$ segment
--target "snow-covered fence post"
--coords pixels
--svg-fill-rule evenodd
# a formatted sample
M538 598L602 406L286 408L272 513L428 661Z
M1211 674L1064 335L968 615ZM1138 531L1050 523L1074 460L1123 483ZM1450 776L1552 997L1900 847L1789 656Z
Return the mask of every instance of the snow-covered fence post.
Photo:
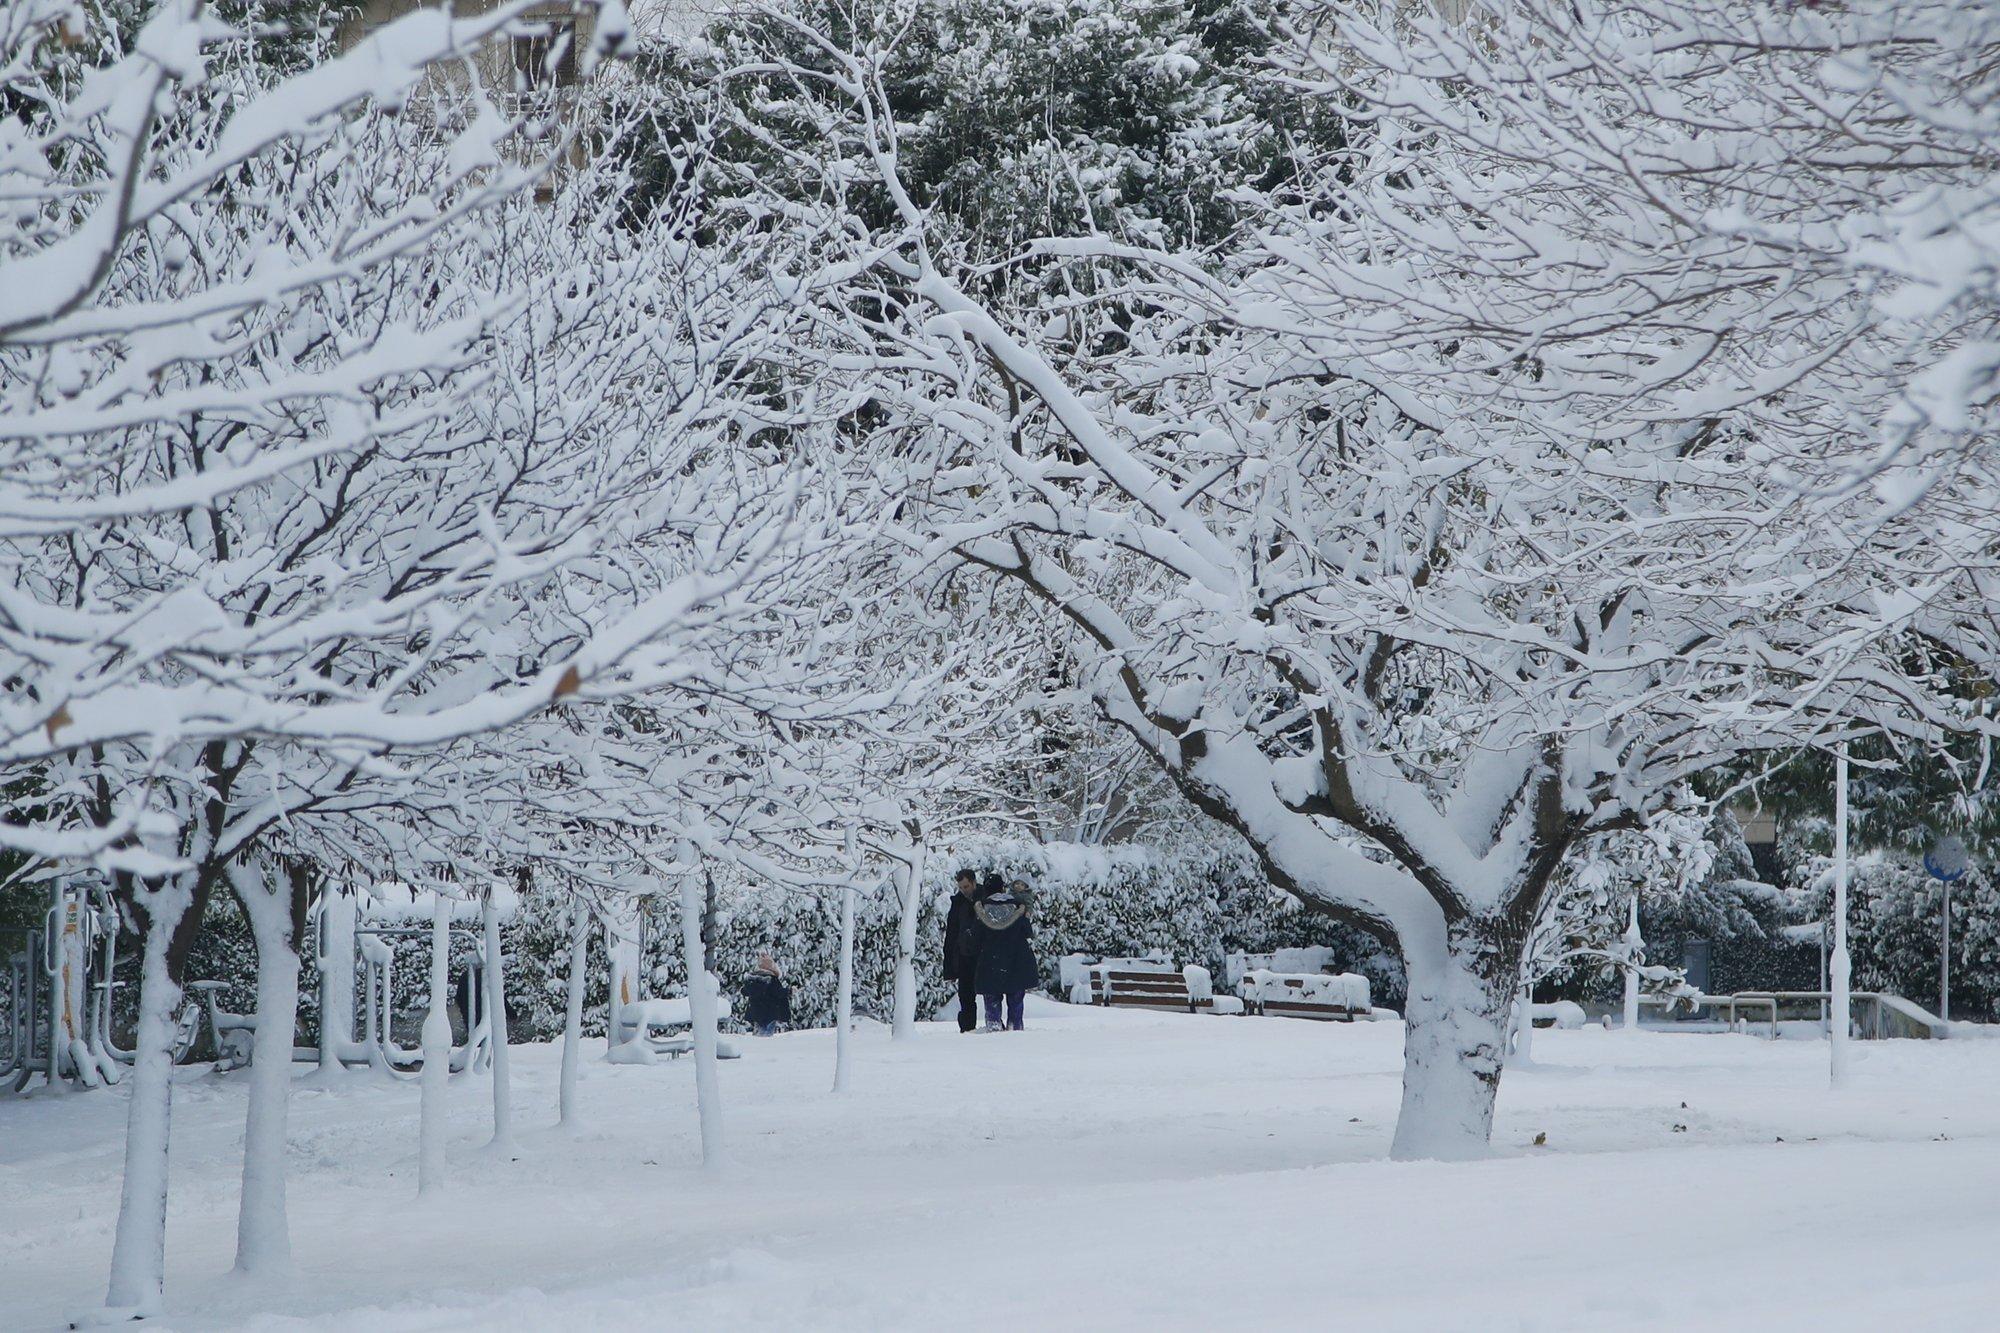
M343 1071L343 1057L354 1044L355 990L355 955L358 906L352 892L328 883L320 896L318 967L320 975L320 1076L329 1078Z
M429 1005L420 1034L422 1050L418 1179L419 1198L434 1193L443 1184L446 1089L451 1048L451 1032L447 1009L449 985L449 904L443 892L434 889Z
M1625 952L1623 1008L1623 1025L1626 1032L1637 1032L1639 1024L1639 964L1644 944L1640 929L1638 897L1636 893L1631 901L1629 922L1622 938Z
M1844 745L1836 755L1834 852L1833 947L1830 966L1831 1013L1829 1035L1829 1085L1836 1090L1847 1082L1849 1052L1851 963L1847 930L1848 853L1847 836L1848 759Z
M840 946L836 1009L836 1065L833 1089L835 1093L843 1092L848 1088L851 1060L851 1025L854 933L855 927L855 889L851 882L842 886Z
M506 891L504 886L496 882L487 886L482 899L482 931L485 955L483 984L492 1070L493 1132L490 1149L504 1154L514 1151L512 1132L510 1062L505 1005L504 974L500 929L501 903L498 896ZM527 870L522 868L522 896L525 897Z
M680 877L681 933L688 988L695 1061L698 1108L704 1168L712 1170L722 1167L725 1158L717 1065L717 999L715 979L709 973L701 931L703 902L692 852L686 852L689 861Z
M580 895L576 903L570 950L566 1002L564 1039L559 1080L559 1125L572 1131L576 1129L576 1094L581 1038L581 1026L591 914L587 903Z
M897 947L895 964L892 1015L892 1039L903 1040L914 1035L917 1003L915 969L916 934L924 884L928 848L919 826L913 820L907 827L911 837L908 860L896 862L895 879L900 895Z

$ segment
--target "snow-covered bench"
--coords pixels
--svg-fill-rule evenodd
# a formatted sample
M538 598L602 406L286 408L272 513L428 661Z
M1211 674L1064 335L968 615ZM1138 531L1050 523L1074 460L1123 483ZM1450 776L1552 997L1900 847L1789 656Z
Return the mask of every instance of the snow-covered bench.
M1177 971L1167 954L1155 951L1144 955L1124 957L1101 957L1093 954L1073 953L1062 956L1057 962L1058 980L1062 992L1073 1003L1089 1004L1102 1002L1096 977L1107 969L1112 970L1168 974Z
M1114 1007L1134 1007L1177 1010L1220 1015L1244 1013L1243 1002L1235 997L1214 995L1211 975L1206 968L1191 965L1176 971L1170 965L1147 959L1144 966L1124 966L1135 960L1110 960L1092 965L1071 993L1072 1002Z
M1197 997L1190 985L1189 971L1200 973L1200 990L1208 992L1206 969L1179 970L1168 963L1150 959L1112 959L1089 965L1085 983L1073 995L1086 995L1089 1002L1108 1007L1133 1007L1197 1011L1210 1005L1213 996L1205 993Z
M1251 1014L1349 1022L1370 1016L1371 1000L1367 979L1357 974L1303 974L1274 972L1268 969L1256 969L1245 973L1237 991Z
M1284 974L1316 974L1332 972L1334 951L1328 946L1285 947L1266 953L1231 952L1224 956L1224 981L1228 990L1240 992L1244 977L1253 972L1261 970Z
M629 1002L619 1007L611 1057L614 1063L649 1063L653 1056L677 1056L691 1051L693 1046L691 1002L687 996ZM739 1053L727 1038L717 1038L717 1057L724 1059L736 1059ZM717 994L717 1022L728 1019L732 1011L728 996Z

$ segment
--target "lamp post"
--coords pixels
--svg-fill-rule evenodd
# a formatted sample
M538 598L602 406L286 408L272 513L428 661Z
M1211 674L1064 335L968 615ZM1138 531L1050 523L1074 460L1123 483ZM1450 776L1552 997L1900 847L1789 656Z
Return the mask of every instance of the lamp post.
M1639 923L1637 893L1631 901L1629 923L1623 935L1627 961L1624 980L1624 1031L1637 1032L1639 1023L1639 980L1638 965L1643 943Z
M1832 1008L1829 1036L1830 1066L1830 1086L1835 1089L1843 1088L1847 1081L1849 1052L1851 964L1847 930L1848 851L1847 842L1847 803L1848 761L1844 746L1836 755L1834 905L1834 942L1830 967Z

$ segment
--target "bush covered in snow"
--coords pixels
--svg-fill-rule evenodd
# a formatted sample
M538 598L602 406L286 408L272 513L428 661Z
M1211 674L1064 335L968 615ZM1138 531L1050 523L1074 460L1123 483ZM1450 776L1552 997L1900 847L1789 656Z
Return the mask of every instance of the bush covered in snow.
M918 938L919 1013L935 1013L955 992L940 976L943 921L955 872L960 866L1026 880L1037 889L1033 918L1044 989L1059 997L1058 959L1065 953L1134 954L1160 949L1179 965L1197 964L1219 974L1228 951L1318 944L1328 946L1343 967L1366 974L1378 997L1401 1000L1400 968L1367 937L1336 925L1270 890L1247 860L1226 853L1167 861L1142 846L1093 847L994 840L968 844L930 856ZM831 1024L839 942L839 894L794 892L718 881L711 916L711 965L732 993L762 948L771 947L792 986L795 1018L802 1026ZM565 896L532 893L521 921L507 932L509 1007L516 1039L551 1039L561 1031L570 907ZM896 925L895 895L887 887L856 902L855 1011L886 1019L890 1010ZM644 969L655 996L685 991L674 900L651 900L644 915ZM602 1034L607 985L599 937L592 942L585 1030Z
M1851 864L1849 933L1855 988L1893 992L1935 1010L1939 993L1943 886L1930 876L1914 854L1874 852L1857 856ZM1951 993L1953 1018L2000 1021L2000 891L1991 875L1976 867L1951 889L1952 925ZM1825 920L1832 891L1832 859L1817 848L1825 830L1806 824L1783 843L1789 880L1796 886L1807 920Z

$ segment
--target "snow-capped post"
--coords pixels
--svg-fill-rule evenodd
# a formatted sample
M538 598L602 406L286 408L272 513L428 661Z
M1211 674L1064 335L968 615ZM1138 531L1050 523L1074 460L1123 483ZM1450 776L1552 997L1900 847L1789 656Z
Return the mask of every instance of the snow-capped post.
M559 1125L573 1132L577 1128L576 1097L581 1038L581 1027L591 915L587 901L579 894L576 902L570 949L565 1016L564 1040L559 1077Z
M851 1063L852 985L855 918L855 887L850 881L841 887L840 945L836 1009L836 1066L833 1087L835 1093L845 1092L848 1086Z
M1847 843L1848 761L1846 749L1843 745L1836 753L1835 776L1833 944L1830 966L1831 1011L1829 1034L1830 1084L1835 1090L1847 1083L1851 1008L1851 965L1847 929L1848 849Z
M507 891L498 881L488 883L482 897L481 913L485 960L483 986L491 1054L493 1111L493 1135L488 1148L493 1151L510 1155L514 1150L511 1115L511 1088L500 921L502 905L498 898ZM520 898L525 900L529 873L525 864L520 871Z
M1623 1005L1623 1027L1626 1032L1636 1032L1639 1026L1640 1004L1639 968L1644 944L1640 929L1638 896L1636 892L1631 902L1629 922L1622 938L1625 955Z
M49 919L49 929L56 939L56 969L52 989L49 1083L52 1092L60 1086L58 1079L64 1071L71 1073L86 1087L98 1087L103 1080L88 1049L85 999L88 944L86 934L87 911L80 888L74 883L63 883L54 890L55 907Z
M354 1043L353 1024L356 1010L355 989L355 959L358 906L354 895L345 888L327 882L320 895L318 956L317 967L320 974L320 1076L328 1079L344 1072L343 1056Z
M690 1007L703 1164L705 1169L718 1170L725 1161L717 1063L717 985L708 969L701 928L704 903L701 888L699 854L689 845L681 849L680 885L681 933Z
M1514 1023L1512 1038L1511 1063L1524 1066L1532 1063L1532 1043L1534 1030L1532 997L1533 983L1525 973L1519 983L1515 1002Z
M1939 1017L1946 1022L1950 1022L1950 958L1951 936L1951 881L1942 881L1941 886L1941 926L1940 949L1939 1004Z
M621 1040L623 1007L639 1000L638 984L641 961L640 932L642 921L642 908L636 895L628 895L612 911L604 912L603 921L608 968L607 1025L606 1029L607 1055L617 1048Z
M421 1031L420 1137L418 1171L418 1190L420 1199L442 1187L444 1170L445 1102L451 1047L451 1031L447 1009L449 986L449 902L441 889L434 888L429 1004Z
M913 819L904 825L910 837L908 859L896 861L894 873L900 897L896 961L893 988L892 1039L901 1040L914 1036L917 1004L915 970L916 938L928 849L919 822Z

